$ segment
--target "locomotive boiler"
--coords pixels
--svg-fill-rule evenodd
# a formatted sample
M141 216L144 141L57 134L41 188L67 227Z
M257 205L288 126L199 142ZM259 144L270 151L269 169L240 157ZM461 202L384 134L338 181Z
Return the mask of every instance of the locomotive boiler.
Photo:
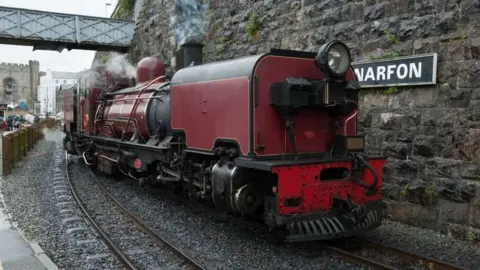
M206 64L202 64L202 45L187 44L182 47L183 67L170 78L166 76L163 60L155 57L144 58L137 65L136 79L110 71L101 66L80 82L79 88L65 95L65 108L71 108L71 112L66 112L64 146L68 153L81 156L85 163L108 174L124 174L140 182L161 185L187 198L207 204L223 212L266 224L274 241L303 241L341 238L365 232L381 225L382 170L387 158L365 154L364 137L357 134L358 92L360 88L352 68L349 48L343 42L334 40L321 47L318 53L273 49L268 53Z

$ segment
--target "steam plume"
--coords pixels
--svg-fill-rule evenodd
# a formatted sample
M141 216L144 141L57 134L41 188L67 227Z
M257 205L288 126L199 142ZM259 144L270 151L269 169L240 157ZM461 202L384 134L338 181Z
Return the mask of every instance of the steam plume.
M106 70L113 73L120 74L124 74L128 76L129 77L136 77L136 69L132 64L131 65L127 59L128 54L125 54L111 53L110 57L107 63L106 64Z
M208 30L208 23L209 21L207 17L209 9L208 3L202 4L200 0L175 0L175 16L172 16L170 20L170 25L175 31L177 46L179 47L184 44L189 43L200 43L203 41Z

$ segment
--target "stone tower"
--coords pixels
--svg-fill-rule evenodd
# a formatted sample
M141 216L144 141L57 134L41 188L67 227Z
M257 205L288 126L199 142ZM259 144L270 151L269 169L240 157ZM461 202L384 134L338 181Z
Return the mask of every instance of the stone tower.
M0 66L0 104L8 104L15 103L17 106L22 102L26 104L31 108L33 108L34 101L37 100L37 88L39 81L39 61L29 61L28 65L23 64L1 63Z

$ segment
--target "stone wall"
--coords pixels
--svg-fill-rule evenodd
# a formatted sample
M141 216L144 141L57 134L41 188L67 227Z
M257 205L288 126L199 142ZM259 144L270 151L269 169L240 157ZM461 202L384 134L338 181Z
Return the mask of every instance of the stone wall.
M385 169L384 195L388 211L386 215L392 219L437 230L471 240L480 227L480 138L480 2L476 0L392 0L388 1L372 0L275 0L239 1L209 0L210 10L205 38L204 60L207 62L266 52L272 47L290 49L317 51L324 42L333 39L340 39L350 46L355 60L437 52L439 56L437 85L426 87L401 87L385 89L364 89L360 98L362 112L358 119L360 132L366 135L369 151L380 151L389 157L389 162ZM137 29L130 55L134 63L148 55L159 55L166 63L169 71L173 73L176 44L174 30L170 26L170 17L175 14L174 0L145 0L137 24Z
M18 106L20 101L24 101L30 108L33 108L33 102L37 97L37 91L39 79L39 61L29 61L29 65L12 63L0 63L0 81L1 85L0 98L0 103L7 103L16 102ZM12 79L13 79L15 87L14 91L11 93L5 91L5 82Z

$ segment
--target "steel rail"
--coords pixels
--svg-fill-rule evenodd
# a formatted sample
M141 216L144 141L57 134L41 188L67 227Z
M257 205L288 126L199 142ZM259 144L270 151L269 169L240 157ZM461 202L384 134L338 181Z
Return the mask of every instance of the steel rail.
M351 263L363 265L372 267L376 269L389 270L399 270L397 269L389 266L372 260L366 258L352 253L348 251L343 250L339 248L327 245L324 245L324 248L331 253L337 254L340 259L351 262Z
M370 248L375 249L379 249L386 253L398 255L400 257L421 263L429 269L442 270L468 270L467 268L447 262L424 256L410 252L399 249L391 246L380 243L365 239L363 239L364 244Z
M70 188L73 197L77 203L77 204L89 221L95 228L109 248L125 267L129 269L135 270L139 269L135 265L129 258L112 240L108 235L94 219L88 212L83 204L77 195L71 181L68 170L69 160L67 151L65 153L66 157L66 174L67 182Z
M380 252L389 254L399 258L404 261L407 261L420 263L428 269L443 270L470 270L468 269L448 262L442 261L406 251L387 245L376 242L366 239L359 239L361 247L366 247L373 250L379 250ZM378 269L389 270L400 270L400 269L358 255L340 248L329 245L323 245L326 250L341 257L341 258L356 264L360 264Z
M156 242L160 244L166 245L177 254L184 259L196 269L201 270L206 270L207 268L201 263L196 260L189 255L184 251L177 247L166 238L166 237L151 229L137 216L129 210L120 202L109 193L96 177L91 168L89 168L91 174L96 183L111 200L121 211L132 219L135 223L137 225Z

